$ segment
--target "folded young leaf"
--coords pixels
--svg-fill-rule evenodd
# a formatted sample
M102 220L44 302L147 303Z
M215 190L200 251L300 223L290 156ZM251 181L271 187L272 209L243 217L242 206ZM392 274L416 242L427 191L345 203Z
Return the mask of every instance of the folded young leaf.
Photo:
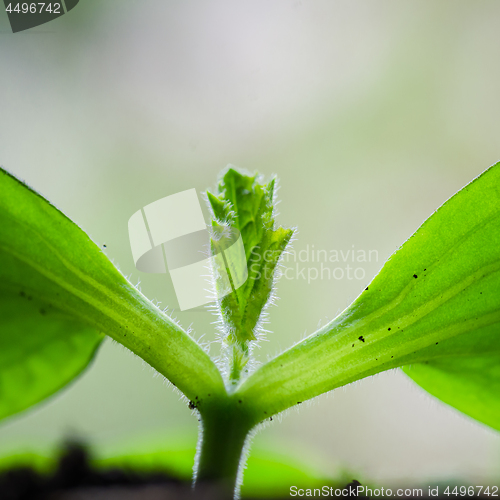
M102 333L107 334L140 356L165 376L190 398L224 392L222 380L217 369L206 353L175 323L158 309L125 279L99 248L83 231L43 198L5 171L0 171L0 418L21 410L49 395L67 383L85 368L103 337Z
M263 366L241 385L237 392L241 399L248 398L254 401L255 419L262 419L295 404L356 380L388 369L410 364L415 366L406 371L423 387L462 411L500 429L500 391L496 390L500 380L500 247L500 164L496 164L464 188L438 209L390 259L358 299L337 318L314 334ZM480 417L485 406L489 407L488 416ZM485 398L482 404L478 404L479 398Z
M207 193L213 216L213 227L219 229L223 227L235 229L241 233L247 261L248 277L244 284L220 301L220 311L225 324L229 331L225 332L227 343L234 346L233 358L234 378L238 378L239 372L245 364L248 353L248 343L256 339L256 330L272 294L277 264L292 236L293 230L275 226L275 179L264 185L258 175L249 176L229 168L219 184L217 195Z

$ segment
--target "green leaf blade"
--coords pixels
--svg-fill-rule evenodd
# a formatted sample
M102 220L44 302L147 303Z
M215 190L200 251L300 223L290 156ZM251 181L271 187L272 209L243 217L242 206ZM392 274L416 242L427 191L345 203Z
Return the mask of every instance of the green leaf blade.
M56 392L77 377L88 365L93 358L103 339L103 335L75 320L46 303L33 298L24 292L20 292L20 299L12 295L0 294L0 315L2 319L0 338L0 419L10 416L41 401ZM33 334L26 335L26 332L37 332Z
M262 418L262 414L280 411L294 404L340 386L381 371L405 365L446 359L448 364L463 357L488 355L500 365L499 334L500 330L500 164L496 164L459 192L432 215L417 231L387 262L369 286L352 305L330 324L262 367L241 385L238 393L259 401L255 417ZM419 384L433 392L428 378L422 375ZM467 412L465 402L459 409ZM426 369L418 367L419 373ZM459 394L453 401L460 400Z
M415 382L435 397L477 420L500 431L500 373L499 352L490 355L480 356L439 358L426 362L404 367L403 371Z
M166 377L191 399L212 394L224 395L225 391L220 373L207 354L173 321L157 308L126 280L95 243L76 225L43 198L5 171L0 170L0 295L3 304L11 304L15 319L8 324L6 318L0 317L0 343L18 350L31 345L39 345L45 335L58 333L60 381L48 383L50 373L46 374L47 388L40 382L39 400L70 380L68 368L72 365L74 374L86 366L95 345L105 333L141 357ZM20 341L11 334L13 321L22 323L26 307L31 308L29 313L33 318L40 317L40 326L36 328L21 328L18 333L23 337ZM66 338L69 342L75 332L88 339L87 346L69 356L63 347ZM57 353L47 348L44 352L46 357L57 357ZM30 370L28 363L18 365L27 375ZM22 404L10 401L11 407L21 409ZM28 304L22 294L33 299ZM0 364L0 377L6 367ZM48 312L42 319L40 309Z

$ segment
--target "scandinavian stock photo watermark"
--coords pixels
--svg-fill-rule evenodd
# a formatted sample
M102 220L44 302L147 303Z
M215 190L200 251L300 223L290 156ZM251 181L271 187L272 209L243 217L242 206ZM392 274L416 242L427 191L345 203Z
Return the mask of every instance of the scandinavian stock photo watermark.
M313 244L307 244L305 248L288 250L281 263L281 278L288 280L303 280L310 284L314 281L321 280L357 280L362 281L366 279L366 265L370 263L377 263L379 259L379 254L377 250L356 248L354 244L349 249L334 249L318 248ZM261 265L263 260L269 262L273 262L272 249L262 255L255 248L251 253L249 264L250 275L260 279L263 272L268 272L267 267Z
M218 234L204 219L200 203L195 189L189 189L157 200L136 211L128 221L130 243L135 266L141 272L158 274L169 273L181 311L198 308L220 299L238 289L248 280L273 279L274 265L281 252L280 248L261 251L259 246L254 247L247 258L241 235L236 228L224 228ZM313 244L307 244L304 248L289 248L280 262L281 278L287 280L304 280L309 284L318 280L353 280L364 281L367 275L365 266L379 261L378 250L357 248L353 243L348 249L319 248Z

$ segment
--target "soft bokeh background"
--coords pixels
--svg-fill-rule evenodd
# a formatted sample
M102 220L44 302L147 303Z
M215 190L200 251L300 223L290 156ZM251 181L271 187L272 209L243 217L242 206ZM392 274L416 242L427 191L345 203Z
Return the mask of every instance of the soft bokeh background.
M377 250L378 260L363 264L365 280L281 280L279 306L271 309L268 340L257 353L263 361L324 324L352 301L395 249L446 199L500 157L500 4L496 1L283 0L201 1L123 0L82 0L74 10L49 24L13 35L4 12L0 13L0 164L29 183L81 225L136 284L140 279L143 293L171 307L178 308L171 284L165 276L140 274L133 266L126 224L132 212L157 199L194 186L199 192L214 186L219 171L229 163L268 175L277 173L281 180L280 224L299 227L295 249ZM458 477L475 483L499 477L500 436L434 400L398 372L389 372L357 383L291 411L258 434L254 444L298 455L333 475L339 464L380 482L408 480L417 482ZM186 434L195 444L197 423L191 412L154 372L120 346L107 341L91 368L68 389L40 406L0 425L0 447L5 450L77 435L98 446L155 436ZM174 312L178 319L206 340L214 339L212 319L207 312Z

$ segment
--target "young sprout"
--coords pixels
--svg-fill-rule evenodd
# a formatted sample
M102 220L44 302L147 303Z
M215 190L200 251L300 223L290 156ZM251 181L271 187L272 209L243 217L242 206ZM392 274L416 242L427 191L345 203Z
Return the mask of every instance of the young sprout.
M75 378L88 365L106 334L145 360L184 394L201 423L195 470L195 482L216 481L228 497L238 496L245 456L256 427L284 410L351 382L400 366L411 378L437 398L493 428L500 430L500 221L500 163L493 166L447 201L395 252L358 298L340 315L297 344L258 367L252 359L252 351L263 334L262 324L275 290L279 262L294 232L276 224L276 182L230 168L222 176L216 192L206 194L212 213L211 253L219 259L213 278L219 327L225 360L220 367L182 327L150 301L122 275L90 238L48 201L4 170L0 170L0 419L13 415L45 399ZM228 293L218 293L224 285Z

